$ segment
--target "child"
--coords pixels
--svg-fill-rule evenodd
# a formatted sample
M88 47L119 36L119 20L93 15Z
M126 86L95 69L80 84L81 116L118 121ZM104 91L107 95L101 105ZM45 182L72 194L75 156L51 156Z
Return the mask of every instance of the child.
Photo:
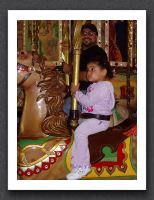
M79 85L76 86L72 84L71 90L72 94L82 106L82 112L79 121L79 125L76 129L74 135L74 140L72 152L72 157L71 159L72 171L65 177L69 180L74 180L79 179L86 175L90 172L90 158L88 146L88 135L94 134L98 132L107 130L109 126L110 122L110 115L112 115L112 110L114 106L115 102L114 94L114 90L111 82L108 80L113 77L113 75L108 62L101 59L101 58L97 57L89 61L87 65L87 80L93 83L87 89L87 93L83 94L79 89Z

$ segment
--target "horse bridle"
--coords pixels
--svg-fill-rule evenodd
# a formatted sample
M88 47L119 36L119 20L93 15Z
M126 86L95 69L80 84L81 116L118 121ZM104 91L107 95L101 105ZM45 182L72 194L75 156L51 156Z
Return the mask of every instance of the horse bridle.
M17 71L24 71L28 72L21 81L22 82L18 83L18 86L22 86L25 81L29 78L32 73L32 71L36 71L35 70L34 66L29 66L31 67L21 64L22 63L17 63Z

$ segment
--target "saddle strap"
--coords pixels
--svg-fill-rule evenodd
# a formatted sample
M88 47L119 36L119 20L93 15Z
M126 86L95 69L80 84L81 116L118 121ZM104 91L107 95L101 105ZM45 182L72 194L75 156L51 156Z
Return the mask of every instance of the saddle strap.
M110 115L102 115L98 114L86 113L81 113L80 116L80 118L88 119L92 118L95 118L99 120L103 120L110 121Z

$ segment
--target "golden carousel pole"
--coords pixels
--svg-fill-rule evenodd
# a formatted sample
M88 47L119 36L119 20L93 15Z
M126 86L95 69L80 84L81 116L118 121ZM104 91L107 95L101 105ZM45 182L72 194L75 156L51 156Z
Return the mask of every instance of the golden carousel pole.
M27 35L26 30L27 32L27 26L26 28L27 23L25 19L23 22L23 50L26 51L26 39Z
M75 50L74 48L73 55L73 75L72 82L75 84L73 85L78 85L79 81L79 66L80 60L81 48L76 48ZM77 108L77 102L75 98L73 96L72 98L72 102L70 116L70 124L72 128L73 128L77 127L78 123L79 115Z
M63 61L68 64L72 63L71 62L70 55L71 50L70 52L71 42L71 20L67 21L69 20L65 20L64 22L63 20L63 31L62 29L63 36L63 40L62 44L63 43L62 47L63 53L62 51L63 57ZM65 80L66 86L68 87L68 91L69 93L70 79L70 75L67 73L65 73Z
M39 48L37 47L39 47L38 43L39 39L38 37L39 27L38 28L39 21L37 20L33 20L32 23L32 51L34 51L38 53L39 53Z
M79 81L80 62L81 48L81 44L82 42L80 34L81 26L86 22L83 20L81 21L77 21L74 32L74 38L73 58L73 68L72 83L74 83L74 85L78 85ZM76 100L73 96L72 98L72 102L70 114L70 125L72 128L76 128L78 125L79 113L77 107L78 105Z
M127 74L127 106L129 109L130 105L130 88L131 90L130 81L130 75L131 69L133 66L133 30L134 22L133 20L129 20L128 23L128 59Z
M137 65L137 22L135 19L134 24L134 66L136 69Z
M66 63L69 64L71 63L70 58L70 54L71 40L71 20L69 20L68 23L68 34L67 35L68 39L67 37L68 44L66 45L68 45L66 49ZM65 79L67 87L68 86L70 86L70 78L69 74L65 74Z

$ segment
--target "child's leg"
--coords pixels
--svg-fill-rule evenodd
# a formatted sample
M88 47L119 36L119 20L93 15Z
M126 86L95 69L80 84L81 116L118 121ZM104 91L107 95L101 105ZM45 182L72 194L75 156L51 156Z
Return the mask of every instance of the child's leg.
M79 125L75 131L73 147L72 152L72 161L71 159L72 168L80 167L83 168L90 167L90 158L88 146L88 136L95 133L106 130L109 126L110 121L102 121L95 119L87 119L87 120L83 122Z

